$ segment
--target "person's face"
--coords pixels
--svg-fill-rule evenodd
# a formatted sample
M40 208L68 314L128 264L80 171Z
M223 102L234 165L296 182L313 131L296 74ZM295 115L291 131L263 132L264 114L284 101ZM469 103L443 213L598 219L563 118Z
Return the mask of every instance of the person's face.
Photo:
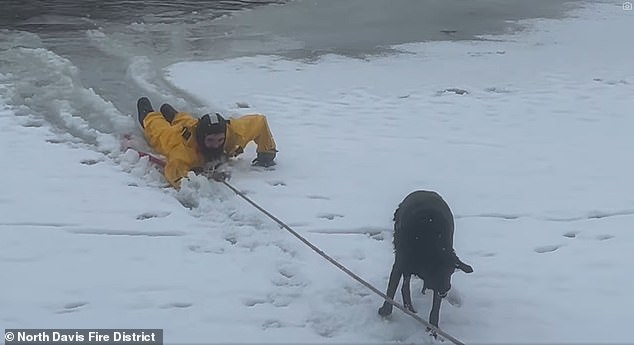
M206 148L211 149L217 149L221 147L224 143L225 139L225 134L223 133L218 133L214 134L208 134L205 138L204 143Z

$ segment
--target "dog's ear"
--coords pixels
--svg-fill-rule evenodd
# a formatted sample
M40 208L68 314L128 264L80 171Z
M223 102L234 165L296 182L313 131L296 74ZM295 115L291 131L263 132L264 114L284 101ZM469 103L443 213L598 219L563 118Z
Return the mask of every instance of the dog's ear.
M398 217L399 213L400 205L399 203L399 206L395 209L393 217L393 221L396 221Z
M456 267L466 273L471 273L473 272L473 268L469 265L459 260L456 265Z

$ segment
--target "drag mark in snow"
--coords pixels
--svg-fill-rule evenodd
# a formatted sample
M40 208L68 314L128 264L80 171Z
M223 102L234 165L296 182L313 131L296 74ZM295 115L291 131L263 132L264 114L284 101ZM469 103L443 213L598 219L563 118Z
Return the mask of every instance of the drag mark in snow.
M514 220L527 215L511 214L487 213L484 213L486 214L466 215L462 216L458 215L455 217L456 219L467 218L496 218L508 220Z
M358 234L362 234L367 235L372 237L375 236L380 235L383 231L387 231L387 229L378 228L374 228L362 227L364 228L340 229L319 229L309 230L308 232L314 233L325 234L339 234L343 235Z
M599 219L611 217L622 216L627 216L634 215L634 210L623 210L619 211L608 212L602 211L592 211L588 212L585 216L572 217L558 218L553 217L549 218L546 218L546 220L553 221L569 222L575 221L593 219Z
M466 53L471 57L477 57L489 55L505 55L506 53L507 52L503 50L500 50L496 51L490 51L470 52Z
M78 224L67 223L43 222L1 222L0 226L25 226L46 227L67 227L78 226Z
M599 219L620 216L629 216L634 215L634 210L622 210L620 211L614 211L610 212L602 211L589 211L586 215L582 216L560 217L538 217L528 214L514 214L492 213L487 213L468 215L456 215L454 219L471 218L497 218L507 220L515 220L521 218L533 218L543 220L558 222L570 222L593 219ZM563 235L567 237L575 237L573 236Z
M155 232L148 231L144 232L140 231L127 231L123 230L103 229L88 229L68 229L65 231L76 234L93 235L120 236L136 236L159 237L171 237L182 236L186 234L182 232L172 231L153 231Z

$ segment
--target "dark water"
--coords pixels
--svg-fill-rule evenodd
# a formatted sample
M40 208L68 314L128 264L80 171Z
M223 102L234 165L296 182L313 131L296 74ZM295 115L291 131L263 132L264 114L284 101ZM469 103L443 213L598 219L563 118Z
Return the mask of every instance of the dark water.
M2 0L0 14L0 83L10 86L0 89L0 96L19 113L38 113L48 122L62 131L73 131L67 123L69 114L83 118L91 128L105 132L116 131L115 125L106 119L113 114L128 115L135 113L135 100L142 95L190 109L204 106L202 102L171 86L162 79L161 68L177 61L219 59L252 54L277 54L295 58L311 58L328 52L355 56L389 52L389 45L416 41L474 39L479 35L500 33L520 28L513 22L523 18L545 17L554 18L564 16L567 10L579 5L581 1L537 0L307 0L194 1L20 0Z
M20 33L27 32L36 34L40 41L40 46L70 61L79 71L79 78L85 88L91 88L104 99L115 104L119 110L126 113L132 111L135 101L140 94L152 92L135 86L134 76L135 68L143 70L145 82L156 83L157 88L165 88L166 95L158 94L154 96L170 96L169 86L162 82L159 75L153 76L147 71L158 73L161 67L172 62L194 57L212 56L215 37L226 37L225 32L213 23L215 19L242 10L268 4L284 3L276 0L226 1L105 1L101 0L65 1L3 0L0 15L0 30L5 29L4 38L20 44ZM183 101L170 100L179 103L196 103L185 96ZM32 70L51 68L45 65L40 66L34 65Z
M256 46L261 52L270 53L281 51L300 57L331 52L354 56L361 56L368 53L389 52L388 46L404 43L437 40L477 40L479 35L503 33L523 29L517 21L529 18L561 18L570 10L581 5L582 1L540 0L301 0L292 2L282 7L267 7L258 9L227 20L220 20L219 24L230 23L242 39L253 37L261 40L259 45L255 41L244 49L249 50Z
M3 10L0 14L0 27L33 23L37 22L39 17L50 16L65 16L71 18L89 18L95 20L102 20L112 23L116 22L125 23L142 20L146 15L156 15L165 19L170 18L174 20L196 20L195 16L189 16L197 11L200 15L199 19L204 17L211 18L227 13L270 3L284 3L284 0L253 0L249 1L231 0L160 1L84 0L3 0L2 5Z

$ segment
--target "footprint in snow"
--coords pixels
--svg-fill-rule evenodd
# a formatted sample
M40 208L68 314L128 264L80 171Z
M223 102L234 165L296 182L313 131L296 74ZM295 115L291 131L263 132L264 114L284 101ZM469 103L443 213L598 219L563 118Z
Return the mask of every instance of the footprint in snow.
M509 94L513 92L507 89L495 87L489 87L484 90L491 93L502 94Z
M144 220L154 218L162 218L167 216L170 215L170 212L146 212L141 214L136 217L137 220Z
M576 238L577 234L579 234L579 231L571 231L564 233L563 236L569 238Z
M284 292L289 292L293 294L298 291L296 289L300 288L300 289L307 285L305 280L298 276L297 275L297 268L292 266L286 266L278 268L279 275L272 278L271 280L272 284L278 287L286 288L290 288L292 290L284 290Z
M477 255L481 257L493 257L497 255L497 254L493 252L483 251L477 251L479 252L475 252L474 255Z
M267 320L261 325L262 329L275 328L279 328L284 327L283 323L281 321L277 320Z
M330 198L325 196L315 195L308 195L307 197L308 199L321 200L330 200Z
M545 245L547 246L543 246L537 247L533 250L538 253L544 253L553 252L560 248L562 246L558 245Z
M75 312L79 311L82 307L88 304L88 302L72 302L64 305L62 310L60 310L55 313L60 314L62 314Z
M279 308L284 307L288 307L292 302L295 298L299 297L300 293L273 293L269 295L269 303L274 306Z
M286 186L286 183L282 181L268 181L267 183L272 186Z
M249 307L253 307L260 304L264 304L270 301L260 298L246 298L248 299L244 299L242 303L246 306Z
M236 234L228 234L224 236L224 240L228 242L232 245L236 245L238 241L237 242L237 238Z
M64 306L65 309L76 309L84 306L88 304L87 302L70 302L72 303L68 303L65 305Z
M94 165L100 162L100 160L92 159L85 159L80 161L80 163L84 165Z
M604 83L608 85L628 85L629 83L625 80L624 79L616 80L617 79L606 80L602 78L594 78L593 81L600 82Z
M278 272L283 276L290 279L291 278L295 276L295 272L293 272L293 268L285 267L287 268L280 268Z
M160 306L161 309L184 309L190 307L194 305L192 303L184 302L173 302L171 303L170 303Z
M614 236L612 235L606 234L602 234L604 235L599 235L595 238L598 240L602 241L614 238Z
M333 220L336 218L343 218L344 216L344 215L332 213L325 213L317 215L318 218L324 219Z
M437 91L436 95L440 96L441 95L449 93L451 93L459 95L465 95L470 93L466 90L457 88L449 88L441 91Z
M379 232L381 233L371 234L370 233L369 237L377 241L381 241L385 240L385 236L383 232Z
M223 247L210 248L206 248L200 245L191 245L187 248L191 251L195 253L204 254L222 254L227 250Z
M30 128L38 128L43 126L43 124L41 122L33 120L30 120L28 121L22 125L23 127Z

